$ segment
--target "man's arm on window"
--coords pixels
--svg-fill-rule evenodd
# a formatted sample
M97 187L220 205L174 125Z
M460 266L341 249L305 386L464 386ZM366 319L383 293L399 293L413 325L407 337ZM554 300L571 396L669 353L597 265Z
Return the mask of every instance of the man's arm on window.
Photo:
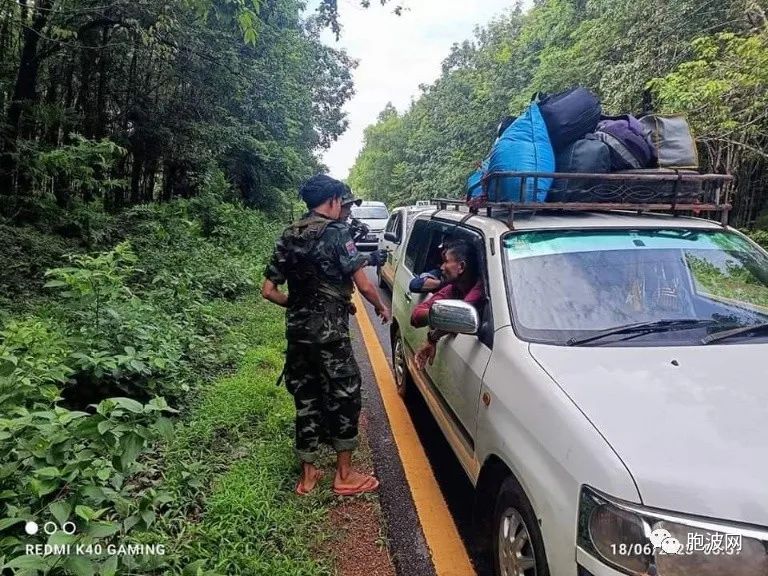
M433 303L439 300L452 298L453 290L453 286L449 284L445 286L431 297L417 305L412 311L411 320L411 325L418 328L423 327L428 325L429 311Z

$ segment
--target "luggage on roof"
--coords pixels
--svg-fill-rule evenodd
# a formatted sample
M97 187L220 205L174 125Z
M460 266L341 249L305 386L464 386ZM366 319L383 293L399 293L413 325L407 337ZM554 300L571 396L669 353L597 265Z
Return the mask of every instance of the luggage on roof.
M602 114L600 102L596 95L587 89L579 86L553 95L540 93L534 96L534 99L538 98L538 102L541 113L547 127L554 151L560 151L577 140L594 131L597 126Z
M553 172L555 168L554 154L547 129L537 104L533 103L526 110L510 124L494 144L488 160L488 172L528 171L543 172ZM521 182L517 177L496 179L475 190L481 190L479 194L470 194L470 198L475 198L484 194L492 201L503 201L519 195L521 186L525 186L525 196L531 201L544 201L552 180L543 179L535 187L533 182Z
M648 114L639 119L645 135L653 144L656 150L658 167L663 168L698 169L699 163L697 148L686 118L681 115L666 115Z
M610 171L611 163L610 150L607 145L592 134L588 134L583 138L577 140L558 153L556 157L556 168L558 173L606 173ZM589 188L595 185L593 179L556 179L548 196L548 200L553 195L568 190Z
M684 116L647 114L640 120L631 115L602 116L599 99L586 88L578 87L552 95L539 93L520 117L505 116L497 128L497 138L484 162L467 179L466 202L475 208L494 203L539 204L544 203L666 204L711 202L713 190L721 193L728 175L699 175L695 142Z
M634 116L628 114L612 117L606 117L598 123L596 135L606 143L611 148L612 168L615 171L645 168L653 166L656 162L656 154L650 139L645 136L643 127Z

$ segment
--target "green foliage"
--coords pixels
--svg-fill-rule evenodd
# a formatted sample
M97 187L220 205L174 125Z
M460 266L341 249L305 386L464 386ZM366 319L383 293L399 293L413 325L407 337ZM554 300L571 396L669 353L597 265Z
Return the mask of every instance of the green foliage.
M48 150L40 150L35 146L28 151L30 165L28 169L40 189L47 179L53 179L56 186L67 188L70 193L78 193L89 198L108 194L118 188L125 188L127 184L126 179L116 179L108 177L116 161L128 152L107 138L97 141L88 139L78 134L70 134L72 143Z
M732 172L736 177L734 224L751 226L768 198L768 162L766 155L768 71L765 7L750 0L736 0L719 3L685 0L629 3L617 0L547 0L535 3L526 14L517 7L476 32L474 39L455 45L443 63L442 75L432 85L422 86L422 94L401 114L388 104L375 124L366 128L364 145L349 175L349 184L362 194L397 206L428 198L463 195L467 177L489 151L501 116L520 113L537 91L556 92L580 83L600 95L606 113L641 113L646 89L651 86L659 111L687 114L701 145L707 150L703 169Z
M698 38L692 42L693 56L691 60L680 65L673 73L650 83L667 110L696 110L691 119L696 133L711 152L713 164L718 163L718 155L729 144L750 156L766 154L759 149L763 142L768 124L765 111L768 105L768 31L764 30L758 34L745 36L729 32ZM739 160L736 156L725 168L733 171ZM728 164L723 158L719 163Z
M2 162L0 193L8 199L0 205L15 221L22 216L13 206L22 205L31 197L54 196L61 207L75 199L98 200L110 211L149 201L192 197L204 187L205 172L215 165L249 206L264 208L282 204L287 191L294 190L298 181L319 168L315 154L336 140L347 124L342 108L352 95L351 69L355 65L344 52L328 47L319 38L323 26L335 20L335 6L321 17L306 13L302 0L257 1L253 0L172 0L160 3L119 0L105 4L91 0L67 0L55 4L48 0L22 6L15 3L0 4L5 42L0 43L0 93L24 102L22 107L4 104L2 124L10 127L0 134Z
M243 297L252 298L278 225L260 213L220 200L230 189L219 173L211 173L204 194L194 199L133 208L121 221L128 239L108 251L69 254L65 264L45 272L47 298L25 315L0 314L0 449L6 454L0 469L0 566L10 569L24 567L53 574L89 572L152 573L222 573L202 550L191 556L183 546L167 562L157 557L69 558L54 565L54 557L27 557L19 554L22 544L51 543L101 544L134 542L157 543L159 536L148 540L151 529L170 530L183 515L171 502L187 492L200 490L220 468L201 465L198 451L207 443L202 436L192 436L187 461L168 472L174 481L160 483L166 464L166 445L174 440L175 426L169 418L175 412L164 398L181 409L206 393L206 381L241 359L247 341L270 337L270 375L261 377L258 392L284 393L273 386L284 324L279 310L270 308L272 325L268 330L253 310L244 318ZM270 437L282 437L276 446L286 475L293 463L286 419L290 417L290 401L281 395L280 419L270 424ZM76 521L78 534L19 538L21 523L33 519L41 525L51 519ZM215 412L251 422L252 414L234 411L234 401ZM316 573L313 560L301 555L301 560L282 559L302 568L304 574ZM225 546L214 534L221 529L217 523L200 542ZM271 399L252 396L264 417L270 413ZM47 237L29 227L29 237L43 243ZM226 452L211 444L210 448L226 462ZM232 555L233 562L247 563L244 555ZM196 559L205 559L205 565L187 566ZM299 518L304 512L296 509L289 518ZM211 398L225 398L220 389ZM251 372L239 385L250 382Z
M70 364L75 373L73 381L77 394L87 394L84 389L98 385L101 389L115 389L133 396L142 397L150 393L164 393L177 396L182 390L176 388L184 383L175 380L182 366L182 358L192 355L192 350L201 347L197 338L206 339L193 329L195 309L186 312L186 316L170 314L153 301L152 293L139 297L126 284L129 277L136 273L135 265L137 258L126 242L106 253L95 256L81 255L72 258L74 266L50 270L46 275L50 278L45 287L56 289L64 316L70 328L70 340L75 351L71 355ZM174 380L174 389L163 389L164 378Z
M81 544L86 546L124 538L134 527L148 527L155 518L155 509L168 501L168 494L151 488L137 494L129 478L146 470L136 457L150 444L165 436L170 429L163 414L173 412L160 397L143 404L127 398L112 398L99 403L91 414L38 403L31 410L20 406L2 411L5 415L0 421L0 448L6 456L0 467L0 501L3 505L1 525L6 529L19 523L34 520L40 524L55 519L60 525L69 520L77 522L78 531L70 537L59 532L47 538L43 532L22 539L8 534L0 542L0 562L3 568L23 567L38 570L50 570L55 566L57 557L24 556L22 552L27 544ZM88 565L105 569L115 562L106 558L80 558ZM70 573L74 567L66 563L62 566Z
M163 510L149 530L136 536L143 541L164 543L167 551L162 574L180 574L190 565L230 575L262 574L326 575L332 573L318 550L325 535L318 530L334 497L326 487L313 498L299 499L292 492L296 473L292 430L293 404L285 389L274 385L283 363L284 325L282 310L256 297L234 303L223 301L218 304L222 315L241 319L236 336L248 345L249 351L237 373L219 379L205 391L185 422L177 426L174 438L156 458L164 462L164 489L173 495L173 501Z
M753 231L749 231L748 234L752 240L759 244L768 251L768 230L755 230Z
M37 402L54 402L59 399L59 387L66 382L73 371L65 362L71 351L69 344L58 326L48 319L30 318L23 320L10 320L0 333L0 406L7 408L18 406L31 406Z
M26 302L41 290L44 281L43 274L46 269L60 265L65 254L75 251L78 247L76 242L57 236L41 234L39 230L31 226L7 226L0 221L0 244L3 248L0 252L0 307L3 303L2 297L20 304Z
M133 518L149 522L154 508L164 502L163 493L153 490L136 494L125 480L145 470L136 457L152 443L169 435L168 421L163 414L174 412L161 397L143 404L129 398L113 398L101 401L89 412L67 409L59 405L61 387L74 372L67 363L75 353L61 328L47 319L30 319L8 322L0 334L0 431L0 449L4 455L0 468L0 525L6 533L0 541L0 566L9 568L22 566L41 570L52 569L51 557L26 557L20 554L26 544L71 542L87 545L126 535L137 523ZM60 533L47 538L41 531L37 536L18 538L18 524L32 519L41 524L54 518L61 524L68 520L77 520L77 536L65 537ZM105 565L103 558L93 565Z

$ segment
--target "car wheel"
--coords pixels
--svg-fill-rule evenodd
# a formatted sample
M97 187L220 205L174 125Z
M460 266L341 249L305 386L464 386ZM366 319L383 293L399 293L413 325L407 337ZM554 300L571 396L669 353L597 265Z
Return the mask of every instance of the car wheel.
M411 379L406 360L404 343L399 329L396 329L392 341L392 361L395 383L398 394L401 398L405 399L408 395L408 391L411 386Z
M492 540L492 561L495 576L549 576L549 572L541 533L533 509L519 484L513 477L509 477L502 483L496 501L494 513Z

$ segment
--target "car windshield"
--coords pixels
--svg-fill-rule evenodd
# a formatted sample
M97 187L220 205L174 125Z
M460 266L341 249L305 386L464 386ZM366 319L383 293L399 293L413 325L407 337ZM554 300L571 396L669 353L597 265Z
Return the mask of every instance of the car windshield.
M728 329L768 322L768 255L733 231L677 229L646 230L540 231L511 233L504 238L505 273L513 320L519 335L528 340L563 344L634 324L660 323L630 335L626 332L610 336L602 345L656 345L662 341L683 344L700 344L703 336ZM766 333L757 331L744 337L765 341ZM669 323L678 319L686 322Z
M389 215L385 207L373 206L353 206L351 213L352 217L360 219L387 219Z

